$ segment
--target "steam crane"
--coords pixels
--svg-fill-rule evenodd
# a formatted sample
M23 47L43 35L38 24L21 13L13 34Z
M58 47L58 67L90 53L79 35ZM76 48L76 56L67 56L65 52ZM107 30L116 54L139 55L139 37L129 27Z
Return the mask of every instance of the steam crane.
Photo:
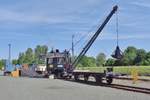
M112 68L108 68L107 70L102 73L94 72L77 71L74 70L78 64L79 62L87 52L90 48L99 35L106 25L115 12L116 12L118 8L117 4L116 6L114 6L112 10L106 18L102 24L98 29L96 32L91 38L82 50L77 58L75 59L73 63L71 63L71 58L70 53L66 50L63 52L59 52L59 50L54 51L53 49L49 54L46 55L46 63L47 71L48 75L52 75L52 73L55 77L56 78L72 78L72 75L77 82L80 78L80 76L84 76L84 80L87 81L88 81L89 76L93 76L95 79L97 83L101 83L104 78L108 84L111 84L113 80L112 73Z

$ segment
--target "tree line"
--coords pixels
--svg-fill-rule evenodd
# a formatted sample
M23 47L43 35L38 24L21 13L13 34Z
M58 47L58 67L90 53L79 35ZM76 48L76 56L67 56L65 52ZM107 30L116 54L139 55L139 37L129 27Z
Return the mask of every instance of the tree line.
M40 59L40 55L44 55L48 53L48 46L44 45L37 45L35 49L30 48L26 48L28 49L24 52L20 52L18 58L17 59L13 59L12 62L12 64L16 65L17 64L43 64L46 62L42 59ZM5 61L7 60L1 59L0 62L0 69L5 65Z
M98 66L135 66L133 65L138 66L149 66L150 64L150 50L149 52L145 52L147 51L143 49L137 49L137 48L133 46L130 46L126 48L123 52L123 58L120 60L118 60L111 58L106 59L106 55L104 53L100 53L95 57L97 58L92 57L88 57L86 56L83 58L78 66L80 67L84 67L82 66L87 67L85 66L89 67L94 66L100 67Z
M46 55L48 52L48 46L44 45L37 45L35 49L29 48L24 52L19 53L19 55L18 59L16 59L12 60L12 63L15 64L25 64L23 63L28 64L44 64L45 63L44 59L40 59L41 54L42 55Z
M150 52L146 52L146 50L142 49L137 49L136 47L130 46L123 51L123 58L121 60L117 60L112 58L107 58L105 53L100 53L95 57L84 56L83 58L78 65L78 67L92 67L109 66L127 66L131 65L131 66L135 65L138 66L142 65L146 66L150 65ZM14 64L25 64L23 63L30 64L43 64L46 62L42 59L40 59L40 55L44 55L48 53L48 46L44 45L37 45L35 49L29 48L24 52L20 52L18 57L17 59L13 59L12 62ZM5 64L3 59L1 59L0 62L0 69Z

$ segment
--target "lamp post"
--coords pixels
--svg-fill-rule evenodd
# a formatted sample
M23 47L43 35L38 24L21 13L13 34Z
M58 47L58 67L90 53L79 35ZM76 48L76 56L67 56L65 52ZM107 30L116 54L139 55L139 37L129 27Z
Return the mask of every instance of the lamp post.
M11 44L8 44L9 48L9 58L8 56L9 66L11 63Z
M74 35L72 35L72 61L74 61Z

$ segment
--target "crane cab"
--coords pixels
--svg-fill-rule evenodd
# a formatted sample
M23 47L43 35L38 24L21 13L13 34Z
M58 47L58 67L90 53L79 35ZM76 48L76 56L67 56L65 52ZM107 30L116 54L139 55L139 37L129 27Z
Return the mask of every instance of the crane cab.
M57 48L56 51L54 51L52 50L48 55L47 53L46 60L46 68L49 75L53 74L55 78L62 78L68 75L69 69L70 69L71 61L70 53L66 50L63 52L59 52L59 51Z

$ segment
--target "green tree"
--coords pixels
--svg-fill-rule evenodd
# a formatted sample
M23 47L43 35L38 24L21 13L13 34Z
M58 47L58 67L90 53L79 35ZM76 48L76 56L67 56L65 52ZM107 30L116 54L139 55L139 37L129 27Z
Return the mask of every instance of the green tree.
M19 64L23 64L25 61L25 54L23 53L19 53L18 62Z
M1 59L0 62L0 70L4 67L5 63L3 59Z
M79 67L79 64L81 68L81 66L84 67L96 67L96 61L94 57L90 57L84 56L80 61L78 65Z
M129 46L129 48L128 46L126 50L125 48L123 59L121 61L122 65L133 65L134 63L134 61L136 57L137 53L136 54L137 50L135 47L131 46Z
M13 59L12 62L12 64L16 65L17 63L18 65L18 60L17 59Z
M32 48L28 48L26 52L25 53L25 58L24 63L31 64L33 63L34 59L34 54Z
M99 53L96 58L96 64L98 67L101 66L105 65L106 59L106 55L103 53Z
M37 45L35 49L35 51L34 60L36 64L43 64L44 63L44 59L40 59L40 55L46 55L48 51L48 47L46 45L42 45L44 46Z
M105 66L114 66L115 62L115 60L110 58L108 59L107 60L105 64Z
M146 55L145 59L143 63L143 65L150 65L150 53L149 51Z
M88 57L88 61L90 62L90 66L88 67L96 67L96 59L93 57Z
M146 56L146 51L143 49L138 49L137 51L137 55L134 62L136 66L137 65L144 65L145 60Z

